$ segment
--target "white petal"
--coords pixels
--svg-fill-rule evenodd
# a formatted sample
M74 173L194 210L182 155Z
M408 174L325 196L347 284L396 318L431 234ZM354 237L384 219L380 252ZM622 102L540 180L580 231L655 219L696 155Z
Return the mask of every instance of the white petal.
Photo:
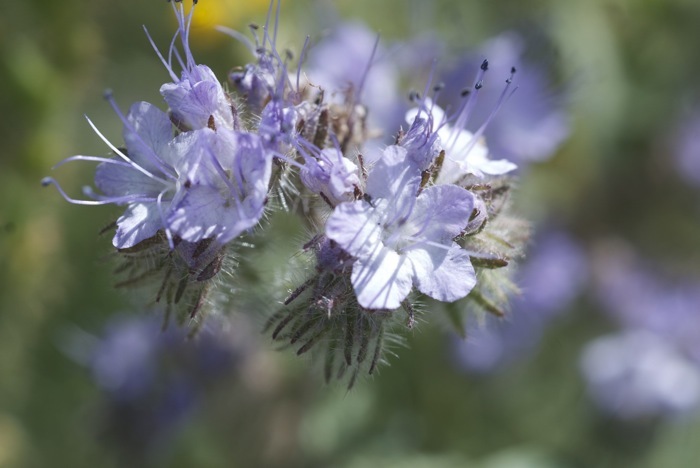
M381 242L381 234L383 229L376 218L374 208L364 201L342 203L336 207L333 213L326 222L326 234L328 238L338 243L346 252L356 257L367 257Z
M384 150L382 156L377 163L372 169L368 177L366 191L373 197L399 201L400 198L407 197L415 197L419 187L421 177L420 170L407 160L407 152L405 148L395 145L391 145Z
M398 308L411 291L413 272L410 261L379 243L370 257L357 260L353 267L351 279L359 304L367 309L394 309Z
M421 292L435 299L446 302L452 302L467 296L476 284L475 271L471 263L469 255L454 242L449 250L443 249L436 246L427 246L423 248L415 248L407 252L406 256L412 264L415 284Z
M113 240L113 244L116 248L120 249L132 247L142 241L154 236L158 230L163 228L163 223L156 203L140 203L130 205L124 213L117 221L117 230ZM163 211L167 210L168 204L164 203L160 206Z
M416 232L408 234L435 242L445 243L449 244L453 238L460 234L467 226L474 207L474 196L468 190L452 185L441 185L428 187L422 191L418 198L414 209L409 219L409 223L416 228Z

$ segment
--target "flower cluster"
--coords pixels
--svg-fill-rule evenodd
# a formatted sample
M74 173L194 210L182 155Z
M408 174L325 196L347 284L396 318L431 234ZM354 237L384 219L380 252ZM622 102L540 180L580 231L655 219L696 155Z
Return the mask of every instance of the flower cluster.
M492 272L507 266L527 237L527 224L505 215L515 163L490 157L483 134L495 113L512 93L515 68L511 69L492 112L473 133L467 130L490 63L483 59L477 77L457 102L445 111L436 104L442 87L428 82L423 93L411 92L412 109L406 113L407 130L374 128L368 119L374 104L362 94L377 54L378 40L365 63L350 68L364 70L362 77L339 89L323 90L312 74L301 73L310 42L304 44L297 67L290 70L291 55L276 50L279 4L275 16L273 0L264 27L252 26L254 43L233 30L228 33L247 44L256 61L234 70L228 77L231 92L226 89L207 66L196 63L188 43L194 6L187 13L181 1L172 3L177 18L180 47L173 42L164 56L148 36L172 80L159 88L168 110L143 102L135 103L124 116L109 93L107 99L123 122L124 147L114 145L90 122L91 127L113 151L112 157L76 156L66 159L98 162L94 183L99 190L85 189L86 201L70 198L53 178L44 178L44 185L53 184L68 201L84 205L111 204L125 206L125 212L116 220L113 244L120 256L123 287L155 282L155 303L164 299L167 309L195 319L217 307L211 296L222 290L235 290L235 280L220 274L244 260L232 256L241 235L254 245L253 229L259 227L264 214L282 210L298 214L314 235L303 247L311 262L306 281L294 289L267 323L274 339L299 345L299 355L313 348L326 349L326 376L342 376L350 368L352 383L365 363L371 373L381 361L400 307L408 313L408 327L415 325L418 300L453 302L468 297L485 310L500 314L499 297L511 286L504 275L504 288ZM371 163L362 156L372 136L383 133L397 135ZM479 286L482 282L498 293L494 300ZM288 267L283 261L278 267L286 279Z

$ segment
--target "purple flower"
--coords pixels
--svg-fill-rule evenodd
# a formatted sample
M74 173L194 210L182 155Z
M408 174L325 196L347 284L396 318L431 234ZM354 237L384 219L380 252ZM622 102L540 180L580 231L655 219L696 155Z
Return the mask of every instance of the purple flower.
M262 111L258 131L264 142L267 148L276 152L285 151L292 147L296 146L298 137L297 132L296 125L299 119L306 117L308 112L307 103L303 103L297 108L291 104L280 98L275 98L268 103Z
M389 130L389 135L400 122L401 97L398 88L398 71L392 62L383 57L387 53L377 44L378 36L361 23L352 22L339 25L333 28L333 33L309 52L308 69L307 74L311 83L324 89L331 102L343 103L346 99L346 93L350 88L354 102L366 104L370 110L369 121L372 127Z
M453 241L467 225L474 205L473 194L457 186L431 186L418 193L421 177L415 166L407 161L407 150L396 145L387 147L382 158L373 169L368 179L366 192L372 199L343 203L337 206L326 224L326 235L357 260L353 263L351 279L360 305L369 309L394 309L399 307L414 285L423 293L441 301L454 301L466 296L477 282L468 254Z
M595 400L605 409L624 418L647 417L670 413L679 414L697 407L700 402L700 369L685 356L678 352L678 348L657 335L643 331L627 331L619 334L601 337L588 344L582 356L581 367Z
M318 159L311 157L307 158L305 165L300 174L302 183L314 193L321 193L334 206L339 203L354 200L354 190L361 184L358 175L358 167L338 150L334 148L328 148L319 152Z
M178 31L184 51L184 61L180 78L174 71L172 63L163 61L173 81L161 86L160 93L169 105L172 117L178 127L184 130L197 129L208 127L233 129L237 127L231 102L220 83L210 68L204 65L197 65L189 47L189 39L191 20L194 9L194 5L187 17L181 2L177 8L174 1L173 6L179 26ZM170 52L170 56L177 53L172 43Z
M144 102L134 103L127 116L123 116L110 96L110 102L124 122L123 135L127 151L121 151L109 142L90 121L90 124L98 135L104 140L117 155L111 159L89 156L75 156L64 160L61 164L74 160L96 161L101 163L96 169L95 184L103 192L99 194L88 188L84 191L94 200L76 200L67 196L56 182L50 178L44 179L43 185L54 184L69 202L88 205L109 204L127 205L127 210L117 221L117 229L113 242L114 247L122 249L131 247L146 239L155 235L158 230L165 228L165 217L170 205L180 186L179 172L176 168L186 155L179 146L173 143L173 130L172 125L166 114L151 104Z
M407 158L414 163L418 169L422 171L428 169L431 164L439 154L442 149L441 142L437 132L434 129L434 121L431 115L427 115L424 113L415 113L414 117L411 112L410 126L409 130L400 138L399 145L407 150Z
M177 146L172 144L173 130L172 125L166 114L151 104L144 102L140 102L133 105L126 118L123 135L126 146L126 156L131 163L126 163L122 157L114 157L108 162L101 163L97 168L95 176L95 185L105 194L96 198L103 200L113 200L116 204L122 198L133 196L137 198L129 203L126 211L117 221L117 230L112 244L118 248L127 248L155 235L157 231L164 228L164 217L178 188L179 175L175 167L185 155Z
M162 331L161 320L154 316L132 316L112 318L100 336L93 336L81 331L70 331L62 345L71 357L88 368L96 384L104 392L99 423L102 434L125 450L149 453L155 449L164 449L163 443L172 442L172 437L206 397L212 386L232 376L241 360L250 351L246 336L240 336L227 326L227 322L210 318L195 338L189 337L187 328L171 327Z
M247 64L242 71L233 72L229 77L236 89L245 99L247 104L251 110L259 112L272 95L275 88L276 78L277 73L269 58L264 56L260 56L265 60L260 60L254 64Z
M271 156L264 150L260 137L254 134L221 129L215 131L206 128L184 133L176 138L177 143L185 147L188 157L182 160L179 170L186 181L183 186L182 195L173 205L167 221L173 233L190 242L196 242L208 238L216 238L221 244L225 244L243 232L255 226L263 215L271 172Z
M700 281L692 278L665 278L657 272L657 268L647 265L636 257L632 251L626 251L624 245L616 244L603 249L598 266L599 280L596 285L599 299L607 312L627 329L644 330L654 333L675 344L678 349L692 357L700 366L700 312L697 306L700 302Z
M488 149L485 143L477 134L473 134L463 127L463 117L469 112L469 108L465 105L458 115L455 126L450 125L444 111L427 98L421 107L410 110L406 116L406 120L413 125L418 120L425 120L434 124L442 146L446 153L443 164L436 180L436 184L448 184L457 182L466 175L471 174L478 177L483 177L487 175L502 175L514 170L517 166L511 162L503 159L499 160L492 160L488 158ZM430 148L431 153L435 150Z

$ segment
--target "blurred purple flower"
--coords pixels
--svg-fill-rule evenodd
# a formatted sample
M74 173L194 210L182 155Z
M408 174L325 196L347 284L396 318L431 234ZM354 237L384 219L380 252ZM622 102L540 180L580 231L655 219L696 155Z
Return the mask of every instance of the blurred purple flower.
M677 172L687 183L696 187L700 187L700 113L698 113L684 120L677 133L674 140L676 146L674 154Z
M623 328L618 334L596 339L586 347L581 360L582 372L589 385L592 396L601 407L622 418L636 418L676 414L697 407L700 400L700 281L685 280L680 282L663 278L656 269L640 260L632 250L622 242L604 244L598 251L596 266L596 292L601 305Z
M587 263L584 251L570 236L563 232L551 232L541 236L526 262L520 269L516 279L522 290L522 294L514 298L511 305L511 312L507 320L499 320L491 316L487 317L485 323L469 323L466 340L455 340L456 356L461 366L472 372L489 372L506 363L522 358L534 348L546 328L553 318L564 311L580 292L588 278Z
M161 318L153 316L121 316L110 321L101 336L95 337L79 330L70 330L59 344L72 358L89 369L97 386L103 391L103 418L100 422L105 435L128 455L139 457L147 456L171 437L202 401L211 384L229 378L238 368L239 362L248 351L249 342L232 335L226 325L210 318L195 338L188 337L189 330L174 326L162 330Z
M370 127L392 132L401 123L402 107L402 97L398 89L399 81L398 70L392 61L387 59L387 53L381 45L377 45L378 36L361 22L347 22L334 27L331 34L309 51L307 76L310 82L323 88L330 103L345 100L345 91L350 87L356 103L367 105L370 111L369 116Z
M700 279L691 279L665 278L649 265L646 265L622 245L616 244L603 250L597 266L597 278L596 289L598 298L605 309L621 326L627 329L645 330L663 338L694 359L700 367L700 287Z
M700 370L697 365L682 354L676 346L656 334L640 330L636 331L626 331L613 335L597 338L586 346L581 359L581 368L590 390L597 403L603 408L619 417L632 419L657 416L661 414L679 414L697 407L700 402Z

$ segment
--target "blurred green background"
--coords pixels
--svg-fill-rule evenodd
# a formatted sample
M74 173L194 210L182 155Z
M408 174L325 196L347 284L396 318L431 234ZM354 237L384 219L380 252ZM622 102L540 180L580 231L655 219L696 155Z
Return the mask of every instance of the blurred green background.
M176 29L173 15L165 1L27 0L0 5L0 142L0 334L0 466L37 467L124 466L118 442L100 432L106 399L87 370L65 352L66 336L79 329L98 336L114 314L135 314L128 293L112 288L109 236L97 236L119 211L113 207L80 207L67 204L52 190L42 190L39 182L59 160L75 154L102 155L107 150L82 117L86 113L112 141L119 141L120 123L101 96L109 86L123 109L136 99L160 103L159 88L168 78L140 28L143 23L163 49ZM600 411L588 397L578 364L582 348L590 339L616 328L587 290L553 323L530 357L491 374L477 376L460 370L451 355L453 336L441 325L425 324L409 335L408 344L375 378L360 381L351 392L341 385L326 386L305 361L275 350L258 331L259 317L249 328L254 347L236 373L211 385L195 410L152 455L134 465L191 467L280 466L549 468L554 467L700 467L700 418L696 413L679 417L621 421ZM321 35L327 11L364 21L389 42L432 31L453 49L466 51L500 32L515 29L547 39L549 64L555 80L567 89L572 122L571 136L551 160L531 166L521 179L516 202L517 214L534 222L554 220L592 253L600 240L621 240L672 276L700 278L700 198L698 188L683 182L672 162L676 129L693 110L700 110L700 57L700 3L695 0L549 0L447 1L285 0L281 20L282 41L297 51L306 34ZM200 0L192 47L198 62L208 64L220 76L249 59L244 48L210 29L219 23L245 32L250 21L264 22L266 1ZM92 181L90 164L66 164L53 173L71 194ZM268 228L268 241L290 256L299 243L285 235L283 218Z

